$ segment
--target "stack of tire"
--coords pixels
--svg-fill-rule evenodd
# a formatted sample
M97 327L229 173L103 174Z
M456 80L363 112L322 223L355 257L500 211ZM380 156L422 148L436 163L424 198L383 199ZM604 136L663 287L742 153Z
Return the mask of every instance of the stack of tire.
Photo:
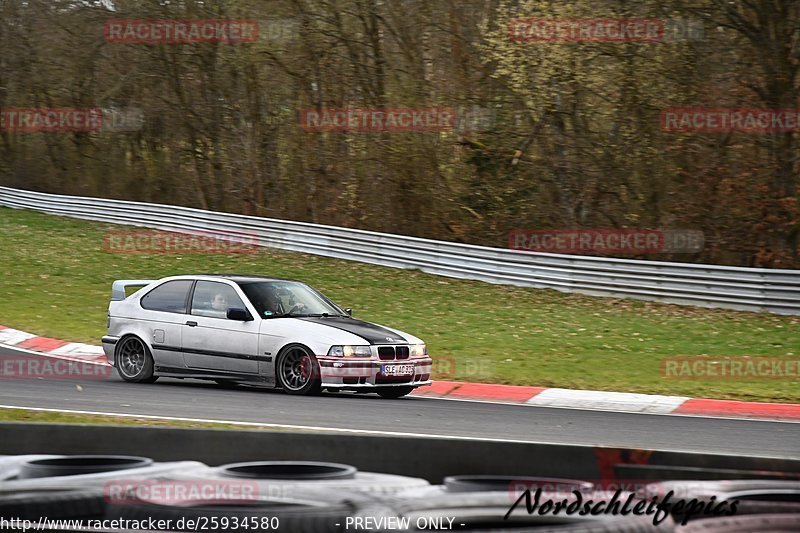
M398 475L358 471L357 467L336 463L297 461L260 461L224 465L217 467L204 467L184 470L176 474L175 479L189 480L193 479L252 480L258 484L262 494L282 497L297 492L302 493L311 489L324 491L329 490L333 494L340 492L367 492L371 494L388 495L413 489L425 489L431 487L430 483L424 479Z
M24 455L0 457L0 518L14 518L36 521L41 517L52 519L97 519L105 516L106 507L103 488L108 481L120 479L149 479L172 472L202 466L201 462L187 461L158 463L149 458L126 456L97 455L89 456Z
M22 465L30 461L41 459L47 459L61 457L57 455L19 455L15 456L0 456L0 482L17 479Z
M255 498L244 500L184 502L181 506L168 505L150 498L140 498L135 501L109 505L106 514L108 518L132 520L141 520L150 517L177 523L182 519L186 530L193 530L188 525L188 519L194 523L247 524L243 529L260 530L303 531L311 533L345 531L347 518L358 512L358 506L368 497L386 497L401 491L429 486L427 481L418 478L358 471L354 466L333 463L313 462L264 461L225 465L218 467L198 467L177 472L168 479L162 478L163 482L177 481L212 484L216 481L243 481L256 485Z
M157 463L148 458L117 456L72 456L37 455L0 458L0 518L18 518L35 522L41 517L52 519L162 520L170 520L172 524L182 523L169 530L197 530L196 524L218 525L222 529L319 532L344 531L346 518L356 513L361 501L371 497L389 496L401 491L429 486L429 482L418 478L358 471L355 467L340 464L313 462L251 462L212 467L193 461ZM256 486L255 497L244 500L164 502L157 497L134 494L121 499L110 498L105 489L110 482L153 490L154 484L165 486L181 482L198 485L211 485L219 481L234 482L238 480ZM189 519L196 525L189 528Z
M800 532L800 481L762 480L717 481L674 481L654 482L642 493L622 493L617 500L646 500L672 493L673 500L696 500L703 503L737 502L736 515L711 518L696 517L681 526L686 516L676 513L656 525L652 516L539 512L529 512L521 488L540 489L540 511L546 501L574 500L574 490L595 501L609 501L614 493L583 480L530 478L499 476L456 476L445 478L443 485L431 485L424 479L360 471L348 465L330 463L271 461L239 463L213 467L195 461L157 462L144 457L31 455L23 456L0 456L0 518L36 521L41 517L52 519L168 520L174 525L161 531L210 530L328 532L351 531L398 531L398 524L408 524L407 531L442 529L496 532L577 532L588 533L633 532L726 533L759 531ZM205 497L170 502L147 490L126 493L124 498L111 498L106 490L115 481L134 488L185 483L191 485L237 484L257 488L248 498L209 499Z
M800 532L800 481L764 480L750 480L700 481L671 481L654 484L648 492L661 497L672 491L673 497L688 501L694 499L705 504L717 505L721 502L736 503L734 515L694 519L676 528L677 533L747 533L759 531L766 531L774 533L789 532ZM678 513L673 519L680 525L684 517Z
M387 523L402 521L409 526L409 531L423 531L443 526L459 530L502 532L518 531L543 532L547 531L593 533L622 532L671 532L675 528L670 517L657 526L653 524L652 518L645 516L584 515L576 513L529 513L521 490L515 490L514 486L528 487L532 493L541 488L540 501L575 501L574 490L580 491L588 499L609 501L615 494L595 487L590 482L570 479L526 478L503 476L452 476L445 479L443 485L401 492L390 498L375 499L372 503L359 505L359 512L354 518L369 517ZM622 493L620 499L625 500L629 493Z

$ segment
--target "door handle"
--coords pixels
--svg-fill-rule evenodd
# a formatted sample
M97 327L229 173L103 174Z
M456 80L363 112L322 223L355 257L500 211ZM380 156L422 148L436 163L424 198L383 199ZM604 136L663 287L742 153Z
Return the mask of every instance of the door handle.
M197 326L197 322L195 321L187 321L186 324L187 325L191 327L195 327Z

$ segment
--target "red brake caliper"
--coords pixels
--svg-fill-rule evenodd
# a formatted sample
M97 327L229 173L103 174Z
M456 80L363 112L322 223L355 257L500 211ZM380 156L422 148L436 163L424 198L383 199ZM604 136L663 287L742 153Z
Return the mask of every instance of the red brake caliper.
M300 365L300 374L304 379L308 379L310 376L310 359L306 356L301 360Z

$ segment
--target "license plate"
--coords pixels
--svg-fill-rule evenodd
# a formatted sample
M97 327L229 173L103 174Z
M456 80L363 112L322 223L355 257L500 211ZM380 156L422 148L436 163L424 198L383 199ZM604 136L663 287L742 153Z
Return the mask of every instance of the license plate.
M401 365L382 365L381 369L381 373L386 376L406 376L413 375L414 371L414 365L408 364Z

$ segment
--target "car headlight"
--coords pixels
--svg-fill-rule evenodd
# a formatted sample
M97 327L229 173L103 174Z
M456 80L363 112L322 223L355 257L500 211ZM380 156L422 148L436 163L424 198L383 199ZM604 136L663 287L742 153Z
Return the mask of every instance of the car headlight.
M370 346L335 345L330 348L328 354L329 356L344 357L371 357L372 354Z
M426 344L411 345L411 353L412 357L428 356L428 353Z

